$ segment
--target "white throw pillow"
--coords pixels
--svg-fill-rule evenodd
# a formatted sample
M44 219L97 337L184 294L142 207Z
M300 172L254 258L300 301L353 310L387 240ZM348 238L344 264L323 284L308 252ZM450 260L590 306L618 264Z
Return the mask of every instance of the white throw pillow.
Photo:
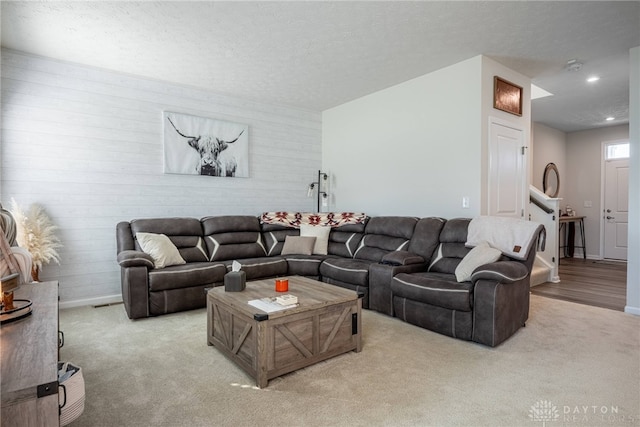
M328 241L331 227L325 226L316 226L312 225L302 224L300 226L300 236L309 237L317 237L314 245L313 254L327 255L328 247Z
M480 243L475 247L469 251L456 268L455 273L457 281L462 282L470 280L473 271L479 266L497 261L502 254L502 252L489 246L489 245L486 241Z
M166 235L150 233L139 232L135 234L142 251L148 254L154 259L155 268L162 268L173 265L185 264L186 262L181 256L177 248Z

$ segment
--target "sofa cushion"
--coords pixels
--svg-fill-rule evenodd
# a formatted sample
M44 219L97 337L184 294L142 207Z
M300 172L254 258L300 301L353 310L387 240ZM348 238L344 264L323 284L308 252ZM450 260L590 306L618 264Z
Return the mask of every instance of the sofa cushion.
M250 280L274 277L288 275L288 267L287 262L282 256L277 256L275 257L263 257L240 259L236 259L241 265L241 271L244 271L246 275L246 280ZM226 266L228 271L231 271L233 260L223 261Z
M173 289L193 287L194 286L221 283L227 271L226 266L221 263L200 262L202 263L191 263L173 266L149 271L149 291L153 292Z
M391 290L393 295L407 299L453 310L467 311L471 311L472 307L472 300L473 284L469 282L458 283L454 275L449 274L422 272L413 274L400 273L393 278L391 285Z
M161 233L168 236L189 235L202 236L202 227L200 221L195 218L152 218L150 219L135 219L131 221L131 229L133 234L140 232Z
M366 225L364 237L362 239L359 246L354 255L354 258L376 262L381 261L384 256L390 252L400 250L407 250L417 219L412 217L393 217L375 217L370 219Z
M261 224L263 241L268 256L273 256L280 255L287 236L299 236L300 232L298 228L294 228L279 224Z
M458 282L469 281L473 272L479 267L496 261L501 257L502 253L497 249L490 247L487 242L480 242L477 246L470 250L457 266L455 270L455 275Z
M289 255L293 254L308 255L312 254L316 239L316 237L290 236L286 236L285 242L281 251L281 255Z
M150 219L139 219L131 221L129 226L133 237L139 232L162 234L166 235L178 249L182 258L187 262L203 262L208 260L208 254L204 242L201 222L197 219L193 218L154 218ZM142 250L140 245L135 241L135 245L132 249Z
M262 239L260 225L257 217L249 216L219 216L217 217L209 217L202 219L203 230L210 261L225 261L229 260L262 257L267 254Z
M155 268L163 268L167 266L185 264L186 262L182 257L176 247L167 236L163 234L159 234L142 232L138 232L136 235L136 239L143 252L149 255L153 258Z
M355 253L358 248L363 236L366 225L366 221L358 224L350 224L332 227L329 237L328 248L328 254L346 258L353 258Z
M181 255L185 260L187 262L204 262L208 260L207 248L203 236L189 236L181 235L179 236L168 236L177 248Z
M283 256L287 262L288 266L288 275L297 275L316 278L320 276L320 264L328 257L321 255L315 255L287 255Z
M327 226L300 224L300 236L311 237L315 237L315 242L312 254L321 255L327 255L328 251L328 243L331 227Z
M418 220L415 227L409 244L408 251L423 257L428 264L429 264L440 242L440 233L447 221L445 219L436 217L429 217Z
M354 285L368 287L369 269L370 261L365 260L338 258L331 257L326 259L320 266L320 273L323 278L328 277L336 280Z
M455 270L460 262L467 254L471 250L465 244L467 237L467 231L470 219L462 219L461 218L448 220L443 226L439 237L439 244L429 266L428 270L432 272L455 274Z

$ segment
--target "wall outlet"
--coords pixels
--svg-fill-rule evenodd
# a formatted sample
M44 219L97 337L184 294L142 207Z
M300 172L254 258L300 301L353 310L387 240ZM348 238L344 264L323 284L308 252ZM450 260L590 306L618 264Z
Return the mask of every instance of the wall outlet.
M585 208L589 208L593 207L593 205L592 201L584 201L584 206Z
M470 201L468 196L464 196L462 199L462 208L469 208L470 206Z

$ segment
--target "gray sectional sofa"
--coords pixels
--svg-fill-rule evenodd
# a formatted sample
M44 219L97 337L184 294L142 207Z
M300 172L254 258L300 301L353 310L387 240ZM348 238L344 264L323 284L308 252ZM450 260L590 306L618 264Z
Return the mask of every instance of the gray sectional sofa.
M502 254L497 261L477 268L469 280L461 282L456 281L456 268L471 249L465 246L470 219L419 218L394 216L370 217L363 216L357 221L332 223L325 254L281 254L287 236L300 236L300 229L295 224L266 220L274 216L219 216L202 218L172 218L140 219L117 224L117 260L121 267L122 296L127 315L133 319L204 307L206 303L204 288L223 285L224 278L234 260L240 262L248 280L294 275L305 276L362 293L364 307L443 334L492 346L496 346L517 331L527 320L529 308L529 277L535 256L537 242L544 230L541 225L536 228L535 235L521 251L518 260ZM143 251L136 237L138 233L165 234L174 245L185 263L157 268L153 257ZM303 223L307 214L295 214Z

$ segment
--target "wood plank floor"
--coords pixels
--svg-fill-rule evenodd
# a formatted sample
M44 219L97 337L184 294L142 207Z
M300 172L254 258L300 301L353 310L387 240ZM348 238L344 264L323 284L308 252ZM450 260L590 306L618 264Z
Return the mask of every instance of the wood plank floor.
M626 274L627 264L622 262L587 260L580 258L562 258L559 265L560 283L545 283L531 288L531 293L537 295L616 310L623 311L626 304Z

